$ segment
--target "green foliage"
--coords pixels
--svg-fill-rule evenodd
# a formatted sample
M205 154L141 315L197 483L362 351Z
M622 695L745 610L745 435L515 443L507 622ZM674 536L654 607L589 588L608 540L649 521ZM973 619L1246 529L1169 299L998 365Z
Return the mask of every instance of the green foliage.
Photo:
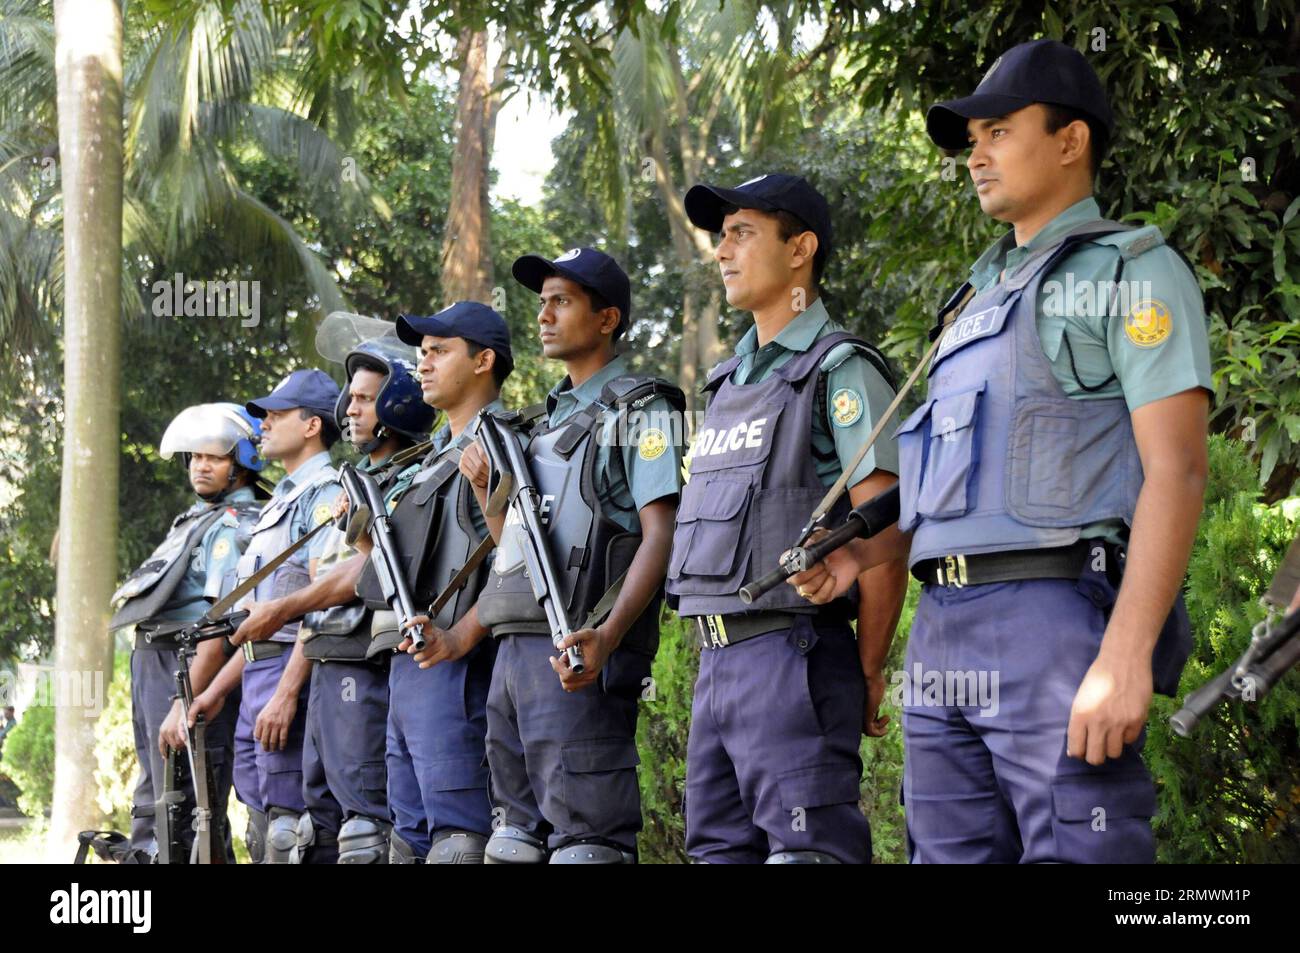
M1283 678L1271 692L1258 702L1223 704L1203 720L1189 740L1174 736L1167 721L1179 702L1157 696L1149 722L1146 758L1158 785L1159 809L1155 822L1159 860L1178 863L1267 862L1296 863L1300 858L1300 765L1294 755L1300 748L1300 682L1294 671ZM1277 508L1259 505L1255 472L1243 443L1215 436L1211 443L1211 482L1188 573L1187 603L1196 645L1180 683L1180 699L1233 663L1249 642L1252 626L1263 618L1264 610L1257 601L1269 584L1283 553L1300 528Z
M643 830L638 839L639 860L643 863L685 863L685 825L683 808L687 742L694 685L699 665L699 651L690 627L665 606L661 610L660 645L652 670L653 697L643 697L637 728L637 744L641 762L639 777L642 802Z
M125 832L131 829L130 809L139 766L136 756L132 718L130 652L119 652L115 655L113 679L108 688L106 703L96 724L95 763L95 778L98 785L97 804L107 819L106 828Z
M52 705L31 706L24 711L18 725L6 736L3 751L4 770L19 788L18 808L29 817L41 817L51 804L54 784L54 730L55 710Z

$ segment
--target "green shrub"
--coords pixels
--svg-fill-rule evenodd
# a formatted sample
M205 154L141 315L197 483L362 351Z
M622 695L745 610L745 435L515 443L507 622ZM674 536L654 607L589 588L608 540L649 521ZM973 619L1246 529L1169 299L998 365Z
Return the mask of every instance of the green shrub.
M1159 806L1155 821L1159 860L1179 863L1300 862L1300 679L1292 671L1261 701L1220 705L1187 740L1173 734L1167 720L1179 702L1158 696L1152 709L1145 755L1158 784ZM1242 443L1217 436L1211 440L1211 482L1188 573L1187 598L1195 644L1180 686L1180 699L1233 662L1249 643L1252 626L1265 615L1258 602L1298 527L1284 516L1281 508L1258 505L1257 471Z
M42 817L51 804L54 780L54 731L55 709L51 705L29 707L23 714L18 724L6 737L3 752L5 771L20 790L17 802L19 810L29 817Z
M97 803L106 816L106 827L124 832L130 832L132 798L138 767L134 744L131 704L130 652L120 652L115 655L114 675L107 693L107 701L96 725L95 778L98 786Z
M682 863L686 861L683 803L687 742L694 685L699 666L699 653L688 626L673 612L665 607L661 610L660 645L652 670L652 691L643 692L637 736L641 765L639 773L644 828L638 840L640 860L644 863Z

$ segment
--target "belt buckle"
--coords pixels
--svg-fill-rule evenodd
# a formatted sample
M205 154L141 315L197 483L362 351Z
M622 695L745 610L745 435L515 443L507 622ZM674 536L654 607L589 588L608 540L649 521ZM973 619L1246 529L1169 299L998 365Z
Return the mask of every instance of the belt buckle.
M705 635L713 648L720 648L729 644L722 616L718 615L707 615L701 617Z
M959 588L968 584L967 568L964 554L943 556L939 568L940 583L944 585L948 585Z
M250 641L244 643L242 647L243 653L246 661L250 663L256 661L253 652L253 643Z

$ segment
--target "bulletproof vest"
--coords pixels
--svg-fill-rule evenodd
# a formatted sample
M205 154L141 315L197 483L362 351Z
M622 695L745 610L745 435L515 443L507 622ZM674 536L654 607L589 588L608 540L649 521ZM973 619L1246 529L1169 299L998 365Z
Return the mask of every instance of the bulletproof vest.
M240 522L242 530L246 530L262 505L259 501L240 500L232 502L197 503L175 518L166 537L145 562L133 572L114 594L111 601L126 600L115 613L110 623L110 631L152 619L162 611L185 577L194 549L199 546L206 532L229 510Z
M343 605L310 612L304 616L300 636L304 644L304 658L314 661L362 661L367 659L371 638L372 611L358 598ZM403 468L380 466L372 475L377 481L386 500L392 484ZM350 557L354 550L349 546L347 552L339 555L340 562ZM318 562L317 571L319 577L322 563Z
M871 347L847 332L837 331L813 342L807 351L797 353L761 381L737 386L730 378L742 357L734 356L713 369L704 390L712 395L690 455L688 480L679 505L667 578L668 601L681 615L690 616L772 610L809 614L820 612L788 586L778 586L751 604L744 604L737 593L746 583L778 566L781 554L796 544L800 531L827 490L817 474L811 438L813 415L819 405L817 380L822 363L833 348L848 341L863 351ZM823 611L855 615L856 589ZM850 505L843 494L828 516L832 527L843 521Z
M473 436L467 430L461 438L439 451L431 452L393 511L392 520L405 576L417 608L424 609L443 591L484 537L474 526L473 513L478 507L472 488L458 470L461 450ZM444 605L432 622L440 629L449 629L473 606L485 578L488 559L483 562L462 588ZM376 611L376 627L367 653L372 656L393 648L402 640L391 615ZM368 608L375 610L389 609L372 562L367 562L356 589Z
M256 573L263 564L273 559L292 544L291 525L296 502L310 490L337 480L337 470L329 466L318 469L283 496L267 502L253 528L253 534L236 568L236 585ZM303 546L266 578L258 583L251 594L253 601L262 602L280 598L309 584L309 546ZM299 622L295 620L288 623L271 637L271 641L292 642L296 640Z
M620 376L607 383L596 400L554 427L544 424L535 429L526 452L532 475L544 504L543 520L550 552L560 579L562 606L573 629L586 625L588 614L631 564L643 536L630 531L609 516L596 490L594 473L599 435L610 413L622 415L645 406L658 397L665 397L679 413L686 404L681 390L659 379ZM478 605L478 620L497 637L510 634L550 635L544 609L535 598L525 568L519 536L524 527L509 515ZM657 650L659 596L655 597L624 636L619 646L651 655ZM610 456L621 463L622 457L616 447Z
M1037 294L1045 275L1084 241L1108 245L1118 250L1121 263L1163 242L1155 227L1137 229L1099 220L1076 229L1059 242L1035 253L1013 274L974 298L947 329L930 367L928 399L897 428L900 463L900 530L914 532L909 562L947 555L1026 550L1071 545L1084 525L1115 518L1131 524L1143 476L1126 402L1122 397L1082 400L1068 398L1056 379L1037 333Z

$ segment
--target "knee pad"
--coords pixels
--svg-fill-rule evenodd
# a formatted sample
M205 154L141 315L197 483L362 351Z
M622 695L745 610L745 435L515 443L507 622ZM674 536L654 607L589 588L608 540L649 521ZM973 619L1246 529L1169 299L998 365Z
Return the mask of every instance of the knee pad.
M462 831L456 831L439 835L432 845L426 859L426 864L484 864L484 852L489 839L479 834Z
M391 827L388 823L368 816L356 815L345 820L338 833L338 864L385 864L389 862L389 839Z
M250 807L248 811L248 823L245 835L245 841L251 863L260 864L265 862L265 849L268 820L266 815L262 812Z
M636 864L636 855L611 844L593 841L571 843L555 850L548 861L552 864Z
M506 826L495 830L486 844L483 863L488 864L538 864L546 862L546 847L542 841L520 829Z
M422 861L415 856L413 849L395 831L391 831L389 835L388 864L416 864Z
M841 864L840 860L831 855L817 851L805 850L803 851L783 851L772 854L765 860L764 864Z
M297 863L298 852L297 850L299 814L279 808L272 808L268 816L265 857L262 863L271 864L282 864Z

